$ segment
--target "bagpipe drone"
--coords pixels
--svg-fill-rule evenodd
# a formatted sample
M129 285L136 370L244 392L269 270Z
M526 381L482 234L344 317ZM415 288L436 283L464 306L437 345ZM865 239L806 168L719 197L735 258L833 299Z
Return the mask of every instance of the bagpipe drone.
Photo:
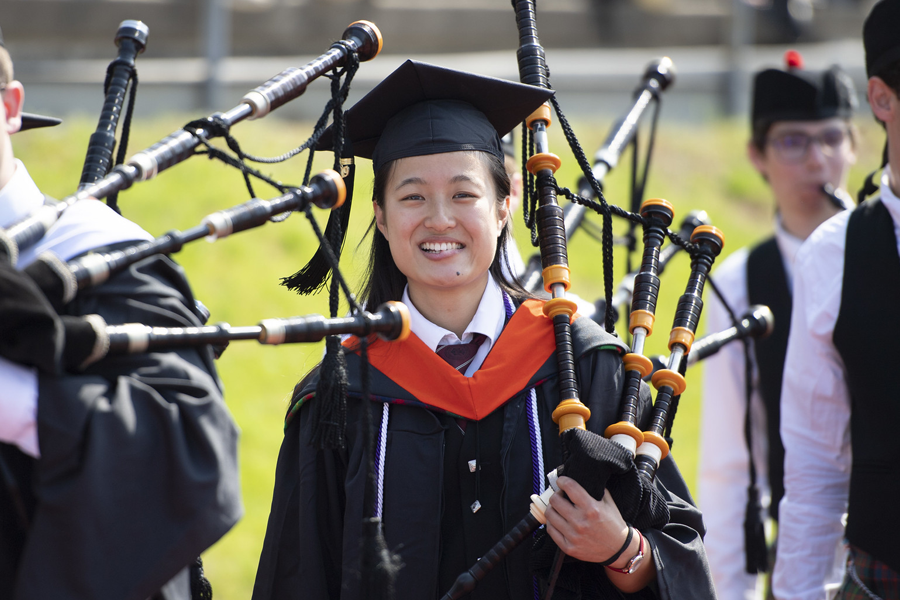
M544 512L552 495L559 490L554 481L563 473L577 481L598 500L625 467L631 478L629 483L609 488L626 521L638 527L660 527L669 521L666 503L656 496L653 481L660 463L669 453L669 445L663 435L673 416L673 405L685 388L683 372L687 365L703 304L701 298L707 276L725 241L722 232L708 224L701 225L692 230L689 243L668 229L675 215L671 203L655 198L641 203L638 211L630 212L606 202L599 179L615 164L624 142L609 143L593 169L554 97L550 101L584 177L580 195L559 186L553 178L561 159L549 152L547 133L551 120L550 107L545 105L526 121L528 129L522 140L523 149L534 148L535 153L523 161L530 176L524 201L526 223L539 243L543 289L551 295L543 311L552 320L556 338L560 401L552 416L560 429L564 464L548 475L549 486L542 495L533 494L530 512L455 583L442 599L463 598L503 558L544 523ZM602 215L602 249L604 285L604 325L613 333L616 319L612 277L613 238L611 216L615 215L643 228L644 250L640 269L632 273L627 295L632 296L628 328L633 337L632 351L624 357L625 383L620 408L621 420L606 429L607 440L585 430L591 411L579 401L570 328L576 305L565 296L570 284L566 247L567 232L564 212L557 200L559 194ZM666 236L691 255L691 275L678 305L668 345L671 355L665 368L652 375L657 394L647 430L637 428L637 401L643 378L651 374L653 364L643 355L645 339L652 333L660 283L660 250ZM550 89L549 72L537 34L534 0L513 0L519 34L518 62L521 82ZM661 73L670 73L670 63L660 62L658 70L649 69L636 105L610 140L626 140L634 134L635 121L654 94L672 80ZM544 598L551 597L565 554L556 549Z

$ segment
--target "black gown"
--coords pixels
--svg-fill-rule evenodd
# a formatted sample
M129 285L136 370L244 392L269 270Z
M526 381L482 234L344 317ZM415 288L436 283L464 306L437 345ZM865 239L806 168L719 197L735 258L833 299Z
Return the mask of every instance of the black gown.
M541 447L546 472L562 463L558 430L550 416L559 401L552 327L540 313L540 305L531 300L517 310L474 378L466 378L442 361L412 334L406 342L377 342L370 347L370 384L374 421L380 424L383 402L390 403L384 476L383 529L388 547L398 553L404 565L397 577L395 598L438 598L449 589L449 583L527 513L533 488L532 446L527 409L530 388L536 392ZM316 374L299 385L294 397L303 404L292 412L278 460L273 502L253 596L254 600L311 599L356 599L360 597L359 549L366 465L358 427L361 411L360 359L356 353L346 351L350 380L346 451L315 451L308 443L311 437L308 405L314 401ZM702 543L702 520L671 457L661 464L657 484L668 503L672 521L663 529L645 532L652 546L658 572L656 587L659 598L715 598ZM619 420L618 410L624 373L622 365L623 344L588 319L580 318L573 325L576 372L582 401L593 411L587 428L601 434L608 424ZM471 597L532 598L535 586L529 568L530 543L525 543L511 553ZM467 463L475 454L483 466L477 491ZM641 393L641 417L646 425L650 396L646 388ZM459 415L471 420L462 434L455 421ZM469 505L477 498L483 507L473 514ZM603 578L603 567L587 565ZM593 597L586 593L571 597Z

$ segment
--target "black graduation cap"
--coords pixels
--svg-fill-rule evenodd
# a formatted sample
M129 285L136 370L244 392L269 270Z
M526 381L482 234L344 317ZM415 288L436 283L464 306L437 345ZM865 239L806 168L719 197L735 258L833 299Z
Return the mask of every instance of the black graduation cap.
M61 123L61 119L29 113L22 113L21 117L22 121L19 131L43 127L54 126ZM0 31L0 47L5 47L2 35L2 31Z
M406 157L465 150L481 150L503 158L500 137L513 129L555 93L551 90L446 68L408 59L347 112L347 136L352 143L354 156L372 159L375 171L389 161ZM330 128L319 141L319 149L330 149L333 145Z
M900 61L900 36L898 36L897 28L900 23L900 0L880 0L874 6L865 21L863 29L863 39L866 57L866 68L868 77L876 76L885 67L896 61Z
M788 51L785 55L787 70L767 69L757 73L754 79L753 102L751 118L753 124L786 120L817 120L835 117L850 118L858 103L855 88L849 76L836 65L825 71L807 71L802 68L802 58L794 51Z
M516 149L514 137L512 131L501 137L501 145L503 153L508 157L515 158L516 154Z
M372 159L374 170L395 159L448 152L473 150L488 152L503 160L500 138L523 121L554 94L552 90L446 68L408 59L344 114L345 155L349 146L353 156ZM320 288L327 279L330 268L321 248L301 270L281 280L283 285L301 294L309 294ZM335 252L340 253L352 203L351 193L344 204L330 215L326 233L333 230L338 219L342 223L340 239ZM333 150L333 125L324 132L317 145L317 150Z

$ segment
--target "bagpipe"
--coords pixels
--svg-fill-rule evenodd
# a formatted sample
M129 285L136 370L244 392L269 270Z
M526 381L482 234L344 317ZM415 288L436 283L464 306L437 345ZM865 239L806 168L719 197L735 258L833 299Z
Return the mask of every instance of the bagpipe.
M622 155L630 145L635 145L635 157L637 153L636 143L638 127L643 116L653 101L658 108L661 93L675 82L675 66L667 56L649 63L634 93L635 99L625 115L614 124L600 149L595 153L593 166L591 170L592 178L602 185L606 175L617 166ZM564 220L567 242L584 222L587 207L574 203L569 203L564 208ZM525 289L532 292L539 291L541 282L541 254L536 254L529 259L526 269L520 279ZM593 198L593 191L586 177L579 181L579 195ZM658 109L654 114L653 125L654 131L657 121ZM645 179L648 171L645 166ZM647 154L652 150L652 143Z
M75 317L57 315L83 289L106 282L109 278L151 256L178 252L185 244L203 238L212 241L289 216L291 212L305 212L323 248L329 247L309 208L313 206L332 210L342 206L349 193L343 177L332 169L310 177L311 155L303 185L289 186L275 182L245 166L244 158L257 159L241 152L228 133L231 126L243 120L261 118L287 102L300 96L312 80L331 71L333 96L309 141L279 159L258 159L259 162L276 162L315 145L324 130L329 113L339 114L358 62L373 59L381 50L382 37L375 25L366 21L353 22L329 50L302 68L289 68L247 93L239 106L188 125L122 163L127 142L127 124L119 150L118 164L111 169L111 159L116 143L115 135L129 82L136 82L135 58L145 49L149 29L140 21L124 21L116 33L117 57L110 63L105 86L106 95L97 129L90 139L78 192L57 203L47 204L30 217L0 232L0 247L6 258L2 271L7 341L0 345L0 355L53 372L68 369L81 369L107 356L209 344L222 347L232 340L254 339L264 344L315 342L328 336L377 334L387 340L403 339L409 332L409 314L401 303L380 306L373 313L363 310L351 300L352 315L342 318L313 315L283 319L264 319L258 326L233 328L228 325L166 329L138 324L106 324L99 316ZM247 175L252 173L284 193L268 200L257 198L207 216L200 224L184 232L173 230L155 239L91 252L65 262L47 251L20 272L14 269L19 251L37 244L69 207L82 200L107 198L190 157L201 144L209 154L241 169L252 193ZM211 147L209 139L221 135L226 137L238 156L237 160ZM336 279L350 293L339 272L334 253L325 252ZM39 322L35 336L22 335L9 327L29 327ZM135 91L132 86L127 121L133 108ZM339 69L343 69L345 80L341 86ZM44 350L35 349L43 339Z
M689 242L668 229L675 217L672 204L659 198L642 202L638 211L630 212L606 202L600 180L615 165L625 139L634 134L637 117L627 117L613 135L592 168L556 98L550 100L584 178L579 195L559 186L553 178L562 161L548 150L547 129L551 123L550 107L545 105L527 120L521 147L535 149L535 154L523 161L535 184L526 186L525 221L539 243L543 287L551 296L543 311L553 323L557 349L559 403L551 416L560 430L564 464L549 474L547 491L532 496L531 511L454 583L443 599L463 598L501 560L545 523L544 514L552 496L560 490L555 482L559 474L574 478L596 499L611 492L626 522L639 528L664 525L668 520L668 508L656 494L653 481L660 463L668 455L669 445L663 435L674 414L674 405L686 386L683 374L689 360L703 304L702 295L707 276L725 241L722 232L707 223L692 229ZM607 427L604 438L585 430L591 411L579 400L572 347L571 322L576 306L565 297L570 284L566 245L568 239L564 212L556 199L561 195L603 216L602 247L604 287L604 324L608 332L614 332L617 300L630 297L629 331L633 337L631 351L623 358L625 375L619 421ZM638 426L638 402L643 378L651 375L652 363L644 354L645 340L653 331L660 285L659 272L676 251L669 251L663 263L659 254L666 237L691 256L691 275L678 303L668 345L671 354L664 368L653 374L652 382L657 391L648 426L643 432ZM521 82L549 88L549 70L537 34L534 0L513 0L519 34L518 62ZM613 214L643 228L644 249L640 268L626 277L625 291L614 301L612 280ZM638 115L668 79L655 76L669 69L650 69L630 115ZM556 549L544 598L550 598L563 563L564 553ZM618 493L606 490L618 478L629 482L614 486ZM640 506L628 506L622 498L633 501ZM611 564L621 552L603 564Z
M271 345L318 342L330 335L352 335L364 337L374 334L387 341L405 340L409 333L409 314L405 304L391 301L380 306L373 312L366 311L345 317L329 318L318 315L277 319L265 319L255 326L233 327L226 323L202 327L167 328L153 327L137 323L107 326L98 333L109 339L101 342L108 350L109 355L131 354L203 345L223 346L234 340L257 340L260 344Z
M403 303L391 302L364 310L354 300L339 271L337 259L325 239L333 227L331 215L324 234L312 216L311 206L334 210L349 202L352 191L352 167L340 159L341 135L335 136L336 153L335 168L311 177L312 150L301 185L283 185L246 166L245 160L268 163L280 162L315 147L332 115L338 131L350 83L360 63L374 58L382 48L382 36L375 25L366 21L353 22L327 51L303 67L287 69L247 93L237 107L191 123L125 161L130 116L134 105L137 74L133 64L147 44L148 28L138 21L126 21L120 26L115 39L118 52L107 73L104 104L96 131L90 138L78 191L59 202L48 202L32 216L0 232L0 315L0 356L53 375L81 370L107 358L204 346L219 351L233 340L253 340L266 345L308 343L350 334L364 339L373 335L389 341L404 339L409 333L409 314ZM140 323L107 324L100 315L73 316L61 313L84 289L101 284L122 271L153 256L175 254L186 244L202 238L212 241L284 218L293 212L303 212L309 220L333 275L332 281L346 290L352 310L346 317L314 315L264 319L254 326L233 327L226 323L209 326L153 327ZM117 212L115 198L119 192L201 152L241 170L251 197L250 201L208 215L200 224L183 232L174 230L151 241L130 242L92 251L66 262L47 252L22 270L15 270L20 252L36 245L71 207L82 201L106 199ZM263 159L243 153L230 134L231 127L244 120L258 119L303 94L311 81L323 75L330 79L332 95L309 140L279 158ZM249 180L251 174L278 189L281 195L268 199L256 198ZM132 87L116 164L112 166L119 120L129 83ZM211 138L224 137L236 158L210 144ZM4 480L14 500L19 498L15 481ZM22 501L17 503L24 529L29 522Z
M234 207L213 213L205 217L200 224L184 232L173 230L151 241L137 243L126 248L107 252L93 252L63 263L51 252L44 253L23 270L35 282L57 310L72 300L79 290L102 283L132 265L153 255L176 253L187 243L201 239L214 241L235 233L264 225L274 217L293 211L304 211L311 205L327 209L335 209L342 205L346 196L346 188L339 174L331 169L313 176L308 185L289 189L286 194L267 200L255 198Z
M340 41L334 43L326 52L304 66L287 69L245 94L239 105L223 113L216 113L202 120L193 122L133 156L130 160L113 168L110 173L98 180L85 185L75 193L54 204L45 205L29 217L0 232L0 249L11 263L15 264L19 251L29 248L38 242L70 206L83 199L102 199L129 188L136 182L149 180L164 170L185 160L196 153L196 148L202 144L213 154L208 142L211 138L223 136L231 142L229 132L232 126L245 120L263 118L272 111L303 94L310 82L327 72L374 58L380 51L382 44L381 34L372 22L356 21L346 29ZM246 176L251 170L240 161L231 163L241 168ZM105 119L101 119L100 128L106 128ZM221 153L215 153L216 157L227 161ZM238 150L239 159L244 159L243 153ZM346 97L346 88L340 92ZM314 134L315 141L321 133Z

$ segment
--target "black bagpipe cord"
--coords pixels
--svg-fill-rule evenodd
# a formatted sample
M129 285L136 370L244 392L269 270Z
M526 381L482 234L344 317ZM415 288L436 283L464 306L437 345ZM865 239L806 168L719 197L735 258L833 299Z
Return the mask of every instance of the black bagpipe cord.
M320 229L308 205L304 212L320 241L319 249L305 267L291 276L282 279L282 285L301 294L310 294L324 286L329 278L329 309L331 318L337 317L339 306L339 291L343 291L353 313L360 313L361 309L339 269L339 261L349 220L355 174L352 149L345 135L345 122L343 104L348 95L350 83L359 65L358 56L349 50L347 67L330 74L332 95L309 140L299 147L275 159L266 159L245 155L249 159L258 162L276 162L287 159L310 148L304 179L306 185L311 174L315 145L325 129L329 112L332 116L334 135L334 170L343 174L346 190L346 199L342 207L330 213L324 234ZM360 370L364 418L360 420L367 470L360 553L363 597L375 600L391 600L394 596L394 581L401 565L399 557L388 550L384 537L381 519L374 514L377 485L374 461L375 451L367 349L369 339L364 336L360 338ZM309 409L313 432L311 442L317 449L338 449L346 446L348 372L340 336L328 336L314 399Z
M310 153L304 174L303 185L307 185L310 179L315 146L327 127L328 118L333 114L342 114L342 106L348 95L350 84L359 66L359 57L345 40L334 43L342 46L347 54L346 65L325 76L332 80L332 95L315 126L313 134L300 146L276 157L261 157L243 151L238 142L230 133L230 127L219 114L188 122L182 129L193 134L200 143L194 154L206 154L210 160L216 159L241 171L246 186L251 197L256 197L250 178L251 176L270 185L281 193L285 193L292 187L274 179L247 165L246 161L264 164L271 164L284 162L308 149ZM315 277L316 283L308 292L303 289L303 278L294 281L298 274L282 279L283 285L304 294L320 289L324 285L326 277L331 268L328 258L322 251L316 251L315 262L325 266L315 270L308 279ZM326 229L330 237L336 212L346 211L346 215L341 214L345 230L352 198L351 192L352 178L346 178L347 198L342 208L331 211ZM222 137L236 157L212 145L209 140L214 137ZM290 213L270 218L275 222L285 220ZM207 131L207 136L199 133L200 128Z
M351 82L359 66L359 57L347 41L335 42L342 46L347 54L346 65L326 75L331 81L331 97L316 124L312 135L300 146L277 157L265 158L244 152L235 138L230 135L228 125L221 116L215 115L188 123L184 129L193 133L203 147L195 152L223 162L240 170L252 198L256 196L249 176L255 177L284 193L290 187L247 166L246 161L268 164L283 162L306 150L310 150L302 184L308 184L311 174L315 146L327 128L329 117L333 118L334 130L335 170L343 173L347 197L341 208L331 211L324 233L314 218L311 205L303 210L319 241L319 246L310 262L298 272L282 279L282 285L293 291L306 295L321 289L331 276L329 291L330 317L336 317L339 309L339 290L343 291L352 312L357 313L361 310L339 270L339 259L349 218L353 190L354 168L351 159L344 169L340 168L352 154L348 141L344 139L344 117L343 104L348 95ZM319 448L341 448L346 443L346 401L347 379L346 363L338 336L329 336L326 340L326 351L321 368L322 376L317 387L317 401L312 405L313 443ZM209 143L209 137L223 137L236 157ZM285 215L271 219L277 221L284 220ZM200 133L201 128L207 135Z
M744 523L745 572L751 574L767 572L769 568L767 545L765 535L759 489L757 483L757 473L753 451L753 437L751 412L752 406L752 363L750 341L747 337L741 339L744 352L745 390L744 437L748 455L749 477ZM707 277L707 282L727 312L733 325L738 327L739 319L711 277Z
M582 197L565 187L560 187L551 175L544 181L536 181L534 176L529 175L525 189L526 196L523 201L523 208L530 206L530 210L525 210L525 222L532 232L533 245L537 237L535 217L537 199L535 185L552 185L559 194L602 215L602 233L601 237L603 270L604 294L606 301L604 324L606 331L615 335L616 311L612 304L613 288L613 245L612 214L644 226L646 220L639 214L627 211L616 205L607 202L600 183L593 174L590 163L571 126L563 113L555 96L549 98L571 150L584 176L589 183L598 201ZM666 234L672 242L684 248L692 257L696 252L696 245L684 240L675 232L667 230ZM525 163L525 150L533 150L533 145L526 145L523 134L523 167ZM645 183L647 173L645 169L644 177Z

